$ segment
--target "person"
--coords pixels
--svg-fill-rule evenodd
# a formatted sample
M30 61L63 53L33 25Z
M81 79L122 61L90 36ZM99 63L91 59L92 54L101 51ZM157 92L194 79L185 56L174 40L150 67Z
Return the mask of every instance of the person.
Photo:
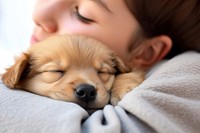
M97 0L70 1L60 0L49 0L48 2L41 0L39 0L36 5L34 14L33 15L33 19L36 25L32 38L32 44L33 44L55 34L83 34L94 38L106 44L118 54L123 60L128 65L147 69L160 60L166 57L170 58L186 50L195 50L200 51L199 41L200 42L199 32L200 30L199 13L199 4L197 0L188 1L177 0L179 1L171 1L167 0L161 1L156 0L150 1L124 0L111 0L107 1ZM186 12L183 15L182 12Z
M188 69L184 68L185 72L194 75L195 88L193 83L189 90L184 78L183 70L173 66L177 65L175 59L180 58L179 56L173 60L175 56L189 50L200 51L200 2L196 0L133 0L49 0L38 0L33 16L35 26L31 40L31 44L34 45L38 42L43 40L51 36L59 34L82 34L97 39L115 51L122 59L125 63L131 67L137 67L149 71L146 82L141 85L142 91L139 86L136 90L124 97L117 107L107 106L102 110L93 113L91 116L81 123L82 132L167 132L199 132L199 127L197 123L200 122L199 109L200 94L198 84L200 75L196 73L197 66L194 73L190 73ZM174 71L170 71L166 68L162 71L158 68L157 73L153 73L151 68L158 65L159 62L165 59L172 59L170 67L181 73L176 77L172 77ZM155 81L154 85L158 83L158 89L154 86L148 86L150 80ZM161 87L159 85L159 78L163 78ZM192 59L184 55L181 59ZM185 84L180 88L177 87L176 84ZM183 82L177 79L181 74ZM192 60L186 60L190 63L196 63ZM197 55L191 54L192 57ZM161 74L160 77L156 74ZM168 71L170 74L166 74ZM172 80L178 82L172 82ZM175 85L170 84L175 83Z

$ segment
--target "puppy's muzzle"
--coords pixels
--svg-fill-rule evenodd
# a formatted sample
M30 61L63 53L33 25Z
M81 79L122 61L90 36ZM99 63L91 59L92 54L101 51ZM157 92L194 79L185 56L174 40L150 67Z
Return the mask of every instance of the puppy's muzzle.
M76 87L75 96L82 101L88 102L94 100L96 97L97 93L95 87L91 85L86 84L82 84Z

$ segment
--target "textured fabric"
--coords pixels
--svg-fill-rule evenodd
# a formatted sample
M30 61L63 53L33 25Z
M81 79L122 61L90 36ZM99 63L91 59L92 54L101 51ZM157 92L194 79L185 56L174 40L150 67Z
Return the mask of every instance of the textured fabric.
M126 95L119 105L126 109L128 111L136 116L143 121L149 125L158 132L167 133L200 133L200 127L199 125L200 121L200 61L200 54L192 52L188 52L178 56L173 59L162 64L153 72L151 74L140 86L135 89L130 93Z
M11 90L7 88L1 84L0 87L0 133L79 133L81 130L80 125L81 127L81 120L88 116L87 112L77 105L76 104L59 101L54 100L44 97L40 96L30 93L21 91Z
M86 111L76 104L66 102L58 101L19 90L11 90L7 88L0 82L0 132L5 133L13 133L17 132L24 133L42 133L46 132L51 133L110 133L121 133L119 132L128 133L153 133L157 132L162 133L198 133L200 130L199 122L200 124L200 53L188 52L175 57L168 61L163 62L151 69L145 81L140 85L129 93L120 101L119 105L114 107L110 105L105 106L104 109L96 111L90 117Z

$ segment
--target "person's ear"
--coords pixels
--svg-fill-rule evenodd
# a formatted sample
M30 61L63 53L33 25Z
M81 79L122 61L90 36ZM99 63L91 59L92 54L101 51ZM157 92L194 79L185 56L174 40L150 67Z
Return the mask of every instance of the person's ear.
M161 35L156 37L155 37L146 40L141 43L137 50L133 50L131 54L131 60L132 64L131 64L134 68L134 66L138 67L147 68L151 67L153 64L162 59L167 55L170 50L172 46L172 42L170 38L171 37L169 37L165 35Z

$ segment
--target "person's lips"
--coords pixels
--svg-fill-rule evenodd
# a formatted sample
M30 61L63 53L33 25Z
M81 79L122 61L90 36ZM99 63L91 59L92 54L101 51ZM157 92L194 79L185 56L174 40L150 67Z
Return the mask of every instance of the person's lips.
M40 41L33 35L31 37L31 41L30 42L32 46L34 44Z

